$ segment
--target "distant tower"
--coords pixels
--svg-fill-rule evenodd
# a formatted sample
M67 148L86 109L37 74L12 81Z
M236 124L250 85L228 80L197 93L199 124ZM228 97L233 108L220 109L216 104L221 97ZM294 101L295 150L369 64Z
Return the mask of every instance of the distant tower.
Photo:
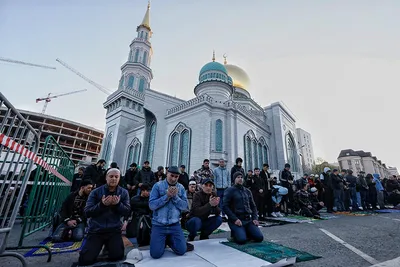
M146 88L147 90L153 77L150 65L152 54L152 47L150 41L152 33L150 25L150 1L142 22L137 28L137 35L130 44L130 50L127 62L121 66L121 76L117 90L109 96L103 106L107 110L105 135L103 141L101 157L107 161L107 166L113 161L117 162L121 167L125 164L123 161L126 148L126 135L128 131L145 123L144 104Z

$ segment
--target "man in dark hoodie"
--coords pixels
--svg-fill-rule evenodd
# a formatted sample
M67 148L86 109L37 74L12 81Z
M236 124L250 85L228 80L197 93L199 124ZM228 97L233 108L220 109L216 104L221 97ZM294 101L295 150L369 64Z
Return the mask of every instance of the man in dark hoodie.
M137 192L137 187L136 183L135 178L138 172L137 165L136 163L132 163L130 166L130 167L126 172L125 176L125 180L130 197L135 196Z
M81 180L91 180L94 184L96 186L100 186L100 185L104 171L104 166L106 165L106 161L104 159L100 159L96 164L93 164L87 167L86 168L83 175L83 179Z
M84 210L86 215L89 219L88 224L88 235L85 243L80 253L79 262L80 267L94 264L104 244L108 250L110 261L118 261L123 259L124 255L124 246L121 233L122 222L120 218L128 216L131 210L129 200L129 194L127 190L119 186L120 172L118 169L110 169L107 173L107 184L99 187L90 194Z
M80 183L80 188L76 191L71 193L64 201L60 212L62 223L57 227L52 236L52 242L64 242L70 240L75 241L79 241L83 240L86 221L86 217L84 213L84 209L86 204L87 199L93 187L91 180L85 180Z
M84 167L79 167L78 172L79 173L74 174L72 182L71 191L71 192L75 192L75 191L79 190L81 182L83 178L84 170L85 170Z
M236 172L233 176L235 180L235 184L227 189L224 195L223 204L223 209L228 218L228 224L234 241L239 244L245 244L248 240L252 240L256 242L263 242L263 235L258 227L259 223L258 218L258 212L250 190L243 186L243 174L240 172Z
M348 184L348 189L350 196L352 211L356 211L359 210L357 199L357 193L356 189L357 181L357 177L353 176L353 172L350 168L348 171L347 169L347 175L345 176L347 184Z
M280 180L282 186L288 189L288 194L284 197L284 201L286 205L285 210L286 213L288 213L288 208L292 209L291 210L291 213L293 213L294 203L294 193L293 186L294 180L293 176L290 171L291 166L289 165L291 164L286 163L285 166L284 170L281 171Z
M344 182L343 178L339 175L339 171L337 169L333 169L331 176L332 185L334 190L334 204L339 212L345 211L344 200Z
M324 195L323 193L324 201L324 202L327 208L327 212L330 213L334 212L333 211L334 203L334 197L331 175L331 170L329 167L325 167L323 172L320 176L320 177L321 182L323 186Z
M239 157L238 157L235 162L235 164L231 169L231 173L230 171L231 177L231 185L235 184L234 183L234 179L233 177L234 173L239 172L240 172L244 175L242 176L245 177L245 172L242 166L243 162L243 159Z
M155 178L155 176L151 169L149 161L145 160L147 161L144 161L142 168L138 173L135 179L137 184L138 184L139 188L143 185L141 184L147 184L152 188L156 181Z
M265 186L264 205L263 212L261 215L262 218L269 217L271 217L274 209L272 201L272 200L273 178L271 176L269 172L269 164L265 163L264 163L262 169L260 173L260 177L264 180Z
M178 182L182 184L184 186L185 190L188 190L189 186L189 176L187 172L186 174L186 167L185 165L181 165L180 167L180 171L181 173L179 177Z

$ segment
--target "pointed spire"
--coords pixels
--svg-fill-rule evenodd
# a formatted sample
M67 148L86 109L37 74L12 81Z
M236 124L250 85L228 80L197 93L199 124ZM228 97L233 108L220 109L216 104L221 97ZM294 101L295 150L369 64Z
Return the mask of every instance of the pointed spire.
M151 5L150 0L148 1L147 10L144 17L142 22L139 26L139 27L142 26L146 28L151 31L150 22L150 7Z
M212 61L215 62L215 50L213 50L213 54Z
M223 55L224 61L224 65L228 64L227 63L227 55L225 54Z

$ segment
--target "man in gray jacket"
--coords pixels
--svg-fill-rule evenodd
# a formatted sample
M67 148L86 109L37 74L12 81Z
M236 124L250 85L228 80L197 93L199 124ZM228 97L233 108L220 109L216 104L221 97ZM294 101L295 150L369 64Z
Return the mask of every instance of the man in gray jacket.
M231 178L230 171L226 168L224 159L220 159L219 161L219 165L218 167L214 169L214 181L217 193L217 195L220 199L219 206L222 209L223 202L224 192L227 188L231 186ZM227 218L223 211L222 213L222 217L223 221L227 222Z

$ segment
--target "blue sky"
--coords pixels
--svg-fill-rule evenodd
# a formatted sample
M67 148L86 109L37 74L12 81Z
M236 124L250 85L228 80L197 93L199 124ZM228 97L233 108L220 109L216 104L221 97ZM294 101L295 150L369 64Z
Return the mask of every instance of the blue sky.
M249 1L219 0L186 1L182 0L152 0L151 23L154 34L152 40L154 51L152 66L154 77L151 88L185 99L194 98L193 89L196 84L200 67L211 60L213 48L216 52L218 60L222 62L222 54L227 53L229 63L237 64L246 70L252 81L250 92L253 98L263 106L276 101L283 101L296 116L298 126L312 133L315 154L331 162L335 161L341 149L352 148L370 151L389 165L400 165L398 154L400 143L395 141L400 128L397 121L400 80L399 70L400 64L400 1L340 0L335 1L301 0L253 0ZM58 57L98 83L110 89L116 88L120 74L120 67L127 59L130 43L136 34L136 27L142 20L147 4L146 0L123 0L113 1L99 0L71 1L51 0L0 0L0 57L8 58L58 67L56 71L11 64L0 62L0 91L18 107L40 112L43 105L34 103L36 98L46 96L48 92L61 93L88 88L87 92L56 99L48 105L47 113L83 123L103 130L105 122L105 113L102 107L105 95L54 61Z

